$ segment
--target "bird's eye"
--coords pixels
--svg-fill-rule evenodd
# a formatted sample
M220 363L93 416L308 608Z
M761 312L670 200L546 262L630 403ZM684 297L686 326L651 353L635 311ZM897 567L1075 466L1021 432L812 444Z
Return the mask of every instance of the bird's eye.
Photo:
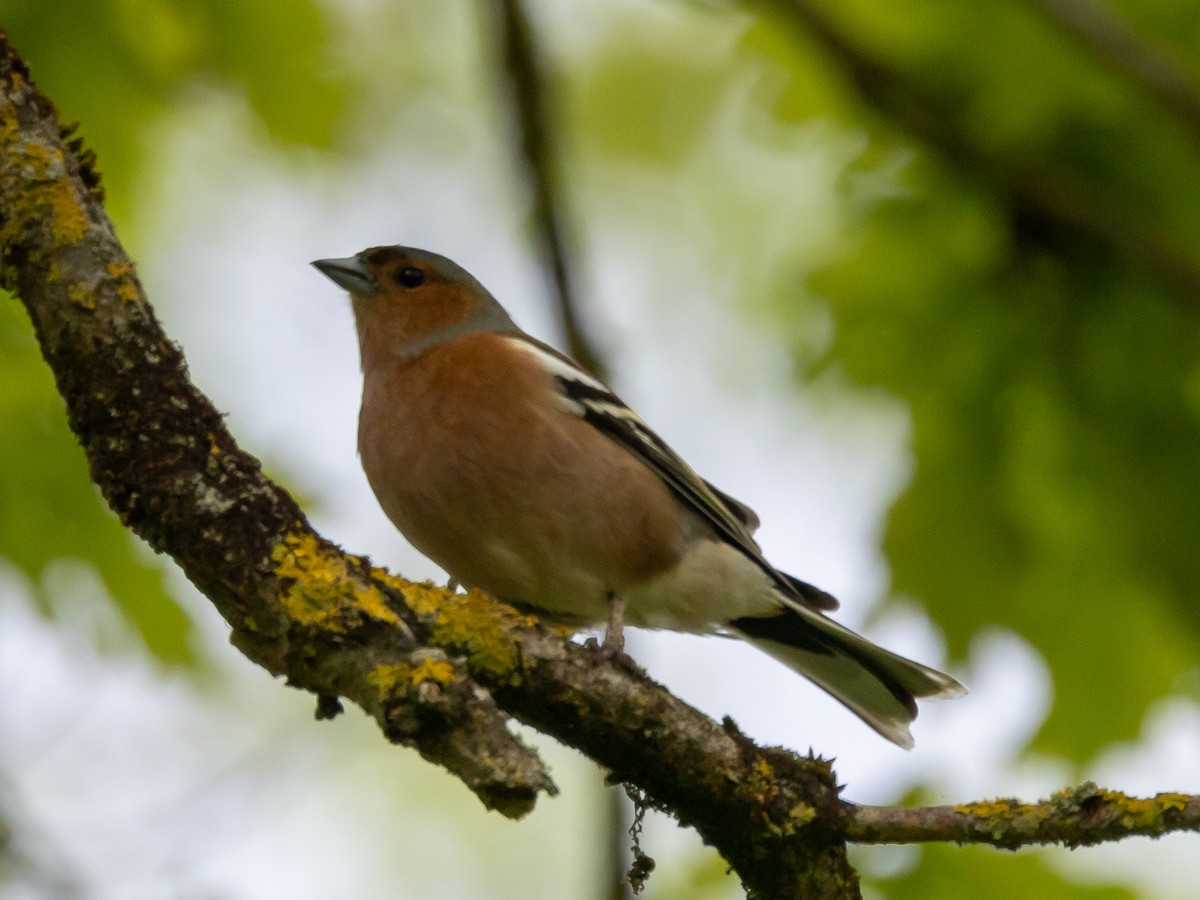
M422 269L412 266L407 266L399 269L395 275L395 280L404 287L414 288L423 284L426 278L425 273Z

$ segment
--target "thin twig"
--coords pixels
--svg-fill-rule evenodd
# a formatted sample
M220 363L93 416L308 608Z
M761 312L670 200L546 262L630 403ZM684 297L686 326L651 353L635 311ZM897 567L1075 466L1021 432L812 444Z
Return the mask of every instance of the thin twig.
M569 259L569 241L564 192L560 183L544 66L533 32L520 0L499 0L500 39L507 76L507 100L520 133L520 145L526 178L532 190L534 225L553 287L554 299L568 351L579 364L604 380L607 368L579 321L575 284ZM604 787L605 895L610 900L628 900L632 896L626 876L624 792L612 787Z
M624 789L619 785L606 785L604 787L604 822L606 849L604 862L606 887L602 895L611 900L631 900L633 894L628 877L629 864L627 860L627 849L629 845L629 818L625 813L629 807Z
M532 192L534 225L551 283L561 327L569 351L576 361L602 379L607 376L606 367L579 322L576 296L568 258L568 230L564 216L565 203L558 173L543 63L521 0L499 0L500 40L506 73L506 99L520 133L520 147L526 178ZM611 900L629 900L631 895L625 869L625 840L624 791L605 786L603 807L606 887L602 893Z
M551 110L553 106L548 96L546 69L527 16L519 0L498 0L500 22L500 40L508 87L507 98L519 130L523 164L532 191L534 224L553 286L560 322L569 351L576 361L602 379L607 375L601 356L589 339L579 320L577 291L571 263L572 247L565 211L567 207L559 173L559 157L555 146Z
M1134 835L1156 837L1172 831L1200 831L1200 796L1166 792L1146 799L1100 788L1089 781L1079 787L1061 791L1041 803L1023 803L1010 798L963 805L900 809L887 807L849 806L845 834L849 841L868 843L910 843L940 841L989 844L1008 849L1037 844L1061 844L1071 847L1091 845Z

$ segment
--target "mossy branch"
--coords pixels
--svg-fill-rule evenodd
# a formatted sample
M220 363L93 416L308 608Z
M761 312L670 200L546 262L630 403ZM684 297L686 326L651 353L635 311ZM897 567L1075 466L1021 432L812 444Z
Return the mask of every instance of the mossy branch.
M378 721L388 739L414 748L464 781L490 807L516 818L554 787L540 759L507 730L510 715L577 749L644 793L647 801L695 829L728 860L752 895L767 898L839 898L859 896L857 875L847 862L846 843L935 840L991 843L1007 847L1052 841L1073 845L1137 834L1153 835L1200 826L1200 798L1168 794L1143 802L1088 786L1031 807L1011 801L921 810L858 807L843 800L827 761L753 744L728 720L719 724L682 702L624 659L581 645L478 593L460 594L399 579L340 549L313 532L293 498L263 475L258 460L238 448L210 401L190 383L181 351L163 333L104 212L98 175L78 141L66 145L53 104L37 92L21 59L0 34L0 280L26 307L95 481L121 520L159 552L169 554L231 625L233 642L253 661L317 696L320 716L335 714L341 697L357 703Z

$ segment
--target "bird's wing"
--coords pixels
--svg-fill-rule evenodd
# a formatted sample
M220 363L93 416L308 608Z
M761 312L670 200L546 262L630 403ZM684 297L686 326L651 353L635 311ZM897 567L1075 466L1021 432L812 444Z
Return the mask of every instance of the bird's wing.
M529 355L552 377L559 392L562 409L580 418L623 447L654 471L680 502L709 526L720 539L736 548L762 569L783 594L813 609L830 610L838 608L837 600L820 589L776 570L763 556L752 535L759 519L752 509L715 488L703 479L636 414L606 386L556 350L524 334L506 336Z

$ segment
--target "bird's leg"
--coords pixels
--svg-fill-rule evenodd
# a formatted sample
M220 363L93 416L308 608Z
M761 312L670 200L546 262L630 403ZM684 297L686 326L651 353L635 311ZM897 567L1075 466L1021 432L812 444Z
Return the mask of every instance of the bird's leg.
M604 650L615 655L621 653L624 647L624 637L623 630L624 622L625 600L614 594L609 595L610 609L603 646Z
M446 588L450 593L457 593L460 586L460 582L452 576L450 576L447 581Z

